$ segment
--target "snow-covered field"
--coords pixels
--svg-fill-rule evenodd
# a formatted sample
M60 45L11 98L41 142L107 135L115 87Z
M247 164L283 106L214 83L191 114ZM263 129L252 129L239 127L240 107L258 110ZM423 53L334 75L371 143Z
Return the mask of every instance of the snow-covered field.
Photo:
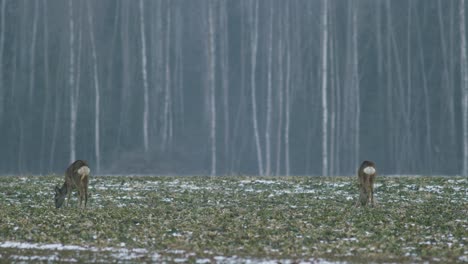
M354 177L150 177L92 177L90 185L89 207L83 210L76 207L77 197L73 197L72 206L56 210L53 204L53 187L62 182L62 177L10 177L0 177L0 259L17 262L124 262L259 263L341 263L369 261L380 262L468 262L468 179L459 177L379 177L375 186L376 208L356 208L357 188Z

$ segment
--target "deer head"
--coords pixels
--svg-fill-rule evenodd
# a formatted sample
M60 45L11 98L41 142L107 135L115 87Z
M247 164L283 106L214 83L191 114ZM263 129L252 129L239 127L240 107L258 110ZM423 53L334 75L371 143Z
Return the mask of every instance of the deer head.
M55 188L55 192L54 199L56 208L60 208L63 204L64 203L67 192L67 188L65 184L61 187L63 188L59 188L57 185Z

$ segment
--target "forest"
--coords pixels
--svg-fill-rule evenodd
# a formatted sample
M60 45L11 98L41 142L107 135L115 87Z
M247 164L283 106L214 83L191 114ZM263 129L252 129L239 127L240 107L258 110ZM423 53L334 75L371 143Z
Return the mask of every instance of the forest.
M60 0L0 0L0 174L38 174L61 173L75 159L87 159L94 174L199 175L354 175L362 159L375 161L379 174L468 175L468 69L466 45L465 0L423 0L271 0L267 1L249 0L137 0L64 1Z

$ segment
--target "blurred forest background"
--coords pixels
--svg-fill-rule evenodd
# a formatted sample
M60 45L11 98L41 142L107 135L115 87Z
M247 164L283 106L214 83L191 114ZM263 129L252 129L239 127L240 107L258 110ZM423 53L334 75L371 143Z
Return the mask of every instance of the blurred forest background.
M87 159L94 174L117 174L194 175L201 174L224 175L352 175L363 159L375 160L380 174L467 174L468 149L467 114L468 74L466 59L465 0L267 0L192 0L82 0L0 0L0 174L35 174L62 173L73 159Z

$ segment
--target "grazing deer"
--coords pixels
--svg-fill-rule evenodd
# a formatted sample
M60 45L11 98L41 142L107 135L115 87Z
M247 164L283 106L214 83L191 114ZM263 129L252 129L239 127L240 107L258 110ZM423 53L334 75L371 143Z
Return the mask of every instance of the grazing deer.
M80 160L75 160L67 169L65 175L65 181L62 187L56 186L55 189L55 204L56 208L60 208L63 204L66 196L68 194L67 206L69 205L71 193L73 188L75 188L78 190L80 198L80 208L84 197L86 208L87 203L88 193L88 183L90 171L89 167L86 161Z
M376 176L376 172L375 163L371 161L363 161L358 170L358 177L360 193L359 199L356 206L362 205L360 206L366 206L370 202L371 205L374 206L374 187L373 189L374 181Z

